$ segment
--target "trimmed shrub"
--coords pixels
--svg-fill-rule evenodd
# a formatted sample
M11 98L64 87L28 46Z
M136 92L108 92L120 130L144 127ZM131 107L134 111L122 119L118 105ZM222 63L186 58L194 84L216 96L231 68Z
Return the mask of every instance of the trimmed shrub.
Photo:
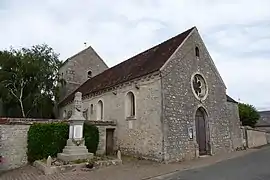
M53 157L57 155L57 153L61 152L64 147L66 144L66 140L68 139L69 127L67 123L36 123L30 126L28 133L28 147L27 145L28 150L27 154L29 162L33 162L40 159L47 158L49 155Z
M31 163L37 160L43 159L49 156L56 157L57 153L61 153L66 144L66 140L68 139L69 131L69 125L66 123L35 123L29 128L28 135L28 146L27 144L28 152L27 150L28 161ZM94 153L96 152L99 140L99 135L98 128L92 125L85 123L84 126L84 132L85 144L90 152Z
M84 124L84 129L83 131L85 140L85 144L88 149L88 151L95 154L96 153L99 141L99 132L97 127L93 125L87 123L87 122L85 123Z

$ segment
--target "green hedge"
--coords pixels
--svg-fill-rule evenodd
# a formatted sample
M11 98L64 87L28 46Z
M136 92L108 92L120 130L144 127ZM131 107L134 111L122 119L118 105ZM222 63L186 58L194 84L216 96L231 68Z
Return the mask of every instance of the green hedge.
M96 153L99 141L99 132L97 127L93 125L86 123L84 123L84 130L83 130L85 141L85 145L88 149L88 151L95 154Z
M36 160L47 158L49 155L56 158L57 153L61 153L66 144L66 140L68 139L69 129L69 125L66 123L36 123L30 126L28 133L28 144L27 148L28 148L27 154L29 162L33 162ZM96 152L99 140L99 135L98 128L92 125L85 123L84 126L84 132L85 144L90 152L94 153Z

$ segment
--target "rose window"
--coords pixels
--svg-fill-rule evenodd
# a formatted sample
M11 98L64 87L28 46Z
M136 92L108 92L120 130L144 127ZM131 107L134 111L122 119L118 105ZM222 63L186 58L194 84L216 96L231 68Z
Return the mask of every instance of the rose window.
M207 93L207 87L205 79L199 74L195 74L192 79L192 86L193 92L197 98L202 99L204 99L206 97Z

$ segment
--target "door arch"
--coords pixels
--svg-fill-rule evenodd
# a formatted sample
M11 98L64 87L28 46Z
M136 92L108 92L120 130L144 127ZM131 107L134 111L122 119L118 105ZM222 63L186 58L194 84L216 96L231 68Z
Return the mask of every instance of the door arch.
M195 117L196 135L196 140L199 147L199 155L204 155L208 154L208 152L209 148L207 147L208 143L207 132L208 128L206 120L207 116L206 112L204 108L201 107L197 109Z

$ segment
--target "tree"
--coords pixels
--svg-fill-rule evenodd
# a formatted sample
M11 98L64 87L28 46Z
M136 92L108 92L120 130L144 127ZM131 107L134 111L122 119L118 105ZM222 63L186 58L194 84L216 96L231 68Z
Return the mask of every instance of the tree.
M255 125L259 119L260 117L259 113L258 112L254 106L247 104L241 103L240 102L238 106L239 108L239 113L240 119L242 123L242 125L247 126L255 127Z
M0 97L3 101L4 109L8 112L8 116L27 117L40 117L40 118L53 116L53 108L55 103L57 90L57 83L59 79L58 70L61 65L61 62L58 58L58 54L55 53L52 48L44 44L42 45L37 45L30 48L24 48L16 50L14 49L0 51ZM9 113L11 110L13 114Z

